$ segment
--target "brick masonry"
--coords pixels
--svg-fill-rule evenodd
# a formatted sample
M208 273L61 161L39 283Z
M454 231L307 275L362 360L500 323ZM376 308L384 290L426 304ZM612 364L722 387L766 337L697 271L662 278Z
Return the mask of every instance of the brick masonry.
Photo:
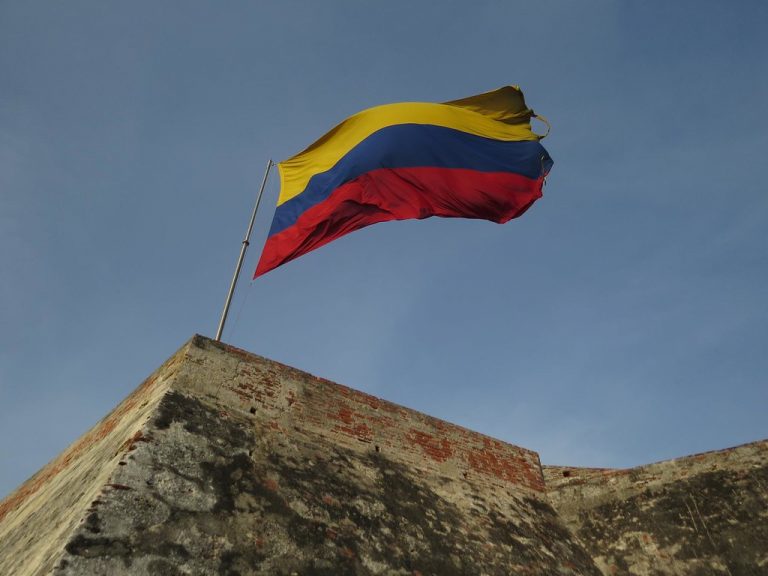
M284 434L296 434L319 438L357 450L378 450L423 473L469 478L493 488L514 488L542 495L544 491L543 477L538 455L533 451L511 445L355 390L249 354L226 347L227 352L238 357L234 379L223 379L219 392L229 406L251 414L261 425ZM209 346L225 350L224 346L209 342Z
M630 470L603 470L540 466L538 454L196 335L101 422L0 504L0 575L175 575L188 574L318 576L329 575L564 575L768 574L767 442Z
M0 504L0 574L223 574L304 575L383 574L411 576L477 574L600 574L591 559L563 526L547 499L538 454L199 336L185 346L90 432Z

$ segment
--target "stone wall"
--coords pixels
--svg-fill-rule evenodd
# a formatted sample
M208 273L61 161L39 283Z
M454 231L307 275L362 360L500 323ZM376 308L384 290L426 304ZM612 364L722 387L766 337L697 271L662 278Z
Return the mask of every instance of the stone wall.
M197 335L89 432L0 503L0 575L78 575L387 575L391 576L526 575L743 576L768 575L768 441L626 470L541 467L537 454Z
M98 498L123 452L131 447L131 440L140 429L165 393L187 356L183 349L170 359L108 415L62 453L0 503L0 575L19 576L34 574L48 574L62 553L64 546L85 517L87 507Z
M768 441L761 441L730 449L706 453L625 470L585 469L569 467L544 467L545 475L551 501L569 528L585 546L605 574L661 575L768 575Z
M104 428L102 423L85 437L101 436L103 444L86 459L82 450L57 468L56 477L80 482L80 487L58 494L46 474L37 489L36 510L44 509L47 499L58 499L56 508L43 518L29 513L27 497L10 496L0 530L0 574L108 574L419 575L600 574L590 557L570 535L547 500L537 454L224 345L196 336L154 377L115 411L126 424ZM36 555L8 556L27 540L50 551L43 560ZM52 543L41 544L66 511L67 523Z
M284 435L299 435L359 450L380 452L421 473L470 479L489 489L513 489L542 495L545 491L538 453L511 445L447 422L239 350L199 338L197 344L206 348L207 354L195 374L196 382L189 382L183 386L212 399L211 388L215 388L216 400L230 410L248 414L254 423ZM226 370L226 376L220 376L213 382L206 364Z

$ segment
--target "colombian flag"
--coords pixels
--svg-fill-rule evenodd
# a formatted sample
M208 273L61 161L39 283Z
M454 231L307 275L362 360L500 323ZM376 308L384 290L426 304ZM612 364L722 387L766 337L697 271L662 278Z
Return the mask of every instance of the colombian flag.
M365 110L345 120L302 152L278 164L280 176L280 195L268 238L254 276L258 276L346 234L375 223L392 220L421 219L433 216L483 219L503 223L524 213L542 193L543 182L553 162L529 124L534 112L526 106L523 95L518 87L507 86L494 91L442 104L409 102L384 105Z

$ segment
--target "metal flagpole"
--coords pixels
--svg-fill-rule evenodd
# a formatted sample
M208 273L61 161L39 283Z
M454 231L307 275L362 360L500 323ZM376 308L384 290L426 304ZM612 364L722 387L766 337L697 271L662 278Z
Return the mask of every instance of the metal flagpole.
M220 341L236 285L248 246L258 209L271 167L275 164L270 158L267 166L250 220L245 237L242 242L242 246L236 267L226 299L224 308L222 312L215 339L216 341Z

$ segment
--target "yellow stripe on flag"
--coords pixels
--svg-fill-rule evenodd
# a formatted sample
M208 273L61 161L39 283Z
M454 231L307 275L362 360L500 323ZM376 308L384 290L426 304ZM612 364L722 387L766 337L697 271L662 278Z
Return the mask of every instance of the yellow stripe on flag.
M534 112L526 107L522 93L517 87L507 86L494 91L442 104L413 102L384 105L362 111L348 118L300 153L278 164L281 184L278 206L302 193L313 175L327 171L356 146L372 134L386 127L401 124L429 124L458 130L475 135L503 141L538 141L542 137L532 132L530 122Z

